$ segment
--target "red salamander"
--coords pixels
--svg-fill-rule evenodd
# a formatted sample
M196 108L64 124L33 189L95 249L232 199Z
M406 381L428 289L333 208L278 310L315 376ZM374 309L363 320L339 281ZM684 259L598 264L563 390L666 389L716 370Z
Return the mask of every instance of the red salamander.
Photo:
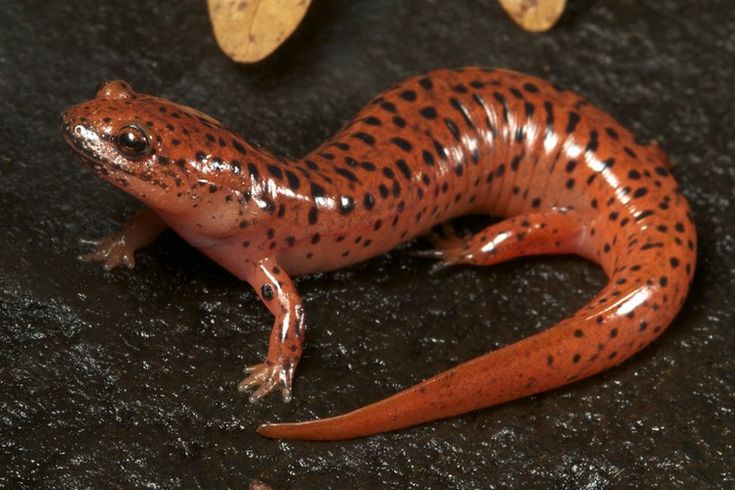
M238 389L252 391L251 402L277 389L289 401L294 371L301 356L306 328L302 303L290 277L344 267L382 253L427 231L439 223L470 212L505 218L470 237L434 237L435 248L422 253L445 264L490 265L523 256L542 254L576 254L601 264L610 283L584 308L549 329L455 367L391 397L340 416L301 423L265 424L257 430L267 437L324 440L353 438L397 429L490 406L555 388L615 366L651 343L668 326L681 307L691 283L696 257L696 234L690 210L658 144L640 145L618 122L577 95L538 79L510 71L467 68L437 71L411 78L378 96L336 135L305 157L292 161L270 154L198 111L163 99L136 93L123 81L103 82L93 100L71 107L63 113L62 134L78 156L101 177L148 205L118 232L97 241L87 260L103 261L105 267L134 266L134 251L150 243L167 226L188 242L254 288L275 319L265 362L250 367Z

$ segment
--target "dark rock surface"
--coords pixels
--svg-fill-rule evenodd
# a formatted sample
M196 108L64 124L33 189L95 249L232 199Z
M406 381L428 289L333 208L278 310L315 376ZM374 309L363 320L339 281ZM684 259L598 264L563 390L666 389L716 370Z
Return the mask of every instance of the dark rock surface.
M735 287L735 14L730 1L633 0L573 1L559 26L543 36L524 33L508 20L495 1L316 1L296 34L271 58L253 67L236 66L220 53L211 34L204 2L1 1L0 44L0 487L54 488L109 487L243 487L256 478L277 488L506 488L602 488L639 487L733 488L735 482L733 291ZM614 370L548 394L391 434L341 443L278 442L261 438L253 430L262 421L303 419L342 412L383 397L450 366L548 326L585 303L605 282L597 267L572 257L523 260L492 268L457 268L432 276L429 264L399 251L344 271L300 279L310 321L309 341L290 406L274 396L253 407L235 388L243 365L258 361L265 351L271 318L250 290L170 233L139 255L137 269L108 272L74 258L85 249L77 240L107 234L140 205L83 169L65 147L57 127L62 108L90 97L101 78L127 78L138 91L159 94L209 112L268 148L294 157L316 146L377 93L403 78L432 68L464 65L500 66L538 75L580 92L647 139L660 139L676 165L674 172L693 206L702 243L695 286L680 316L655 345Z

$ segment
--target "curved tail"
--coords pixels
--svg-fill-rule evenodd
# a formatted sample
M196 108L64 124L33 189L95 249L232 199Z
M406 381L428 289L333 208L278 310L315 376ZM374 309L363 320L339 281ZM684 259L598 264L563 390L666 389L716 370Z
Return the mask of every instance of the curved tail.
M314 440L334 440L354 438L398 429L495 405L552 389L597 373L622 362L653 341L668 325L681 307L687 292L694 265L694 249L690 248L681 257L681 263L665 259L665 247L659 246L661 238L643 230L622 244L607 286L588 304L571 317L546 330L517 342L469 361L385 399L343 415L299 423L263 424L257 431L266 437Z

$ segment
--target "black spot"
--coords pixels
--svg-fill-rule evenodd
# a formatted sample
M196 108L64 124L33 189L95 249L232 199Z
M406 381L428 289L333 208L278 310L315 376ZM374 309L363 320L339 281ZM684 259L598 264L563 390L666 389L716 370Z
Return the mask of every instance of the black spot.
M309 212L308 215L308 220L309 224L313 225L317 223L318 219L318 210L316 207L312 207Z
M670 259L670 263L673 269L679 267L680 263L679 259L675 257L671 257Z
M275 178L280 179L283 177L283 173L280 167L277 166L272 164L268 164L267 167L268 172Z
M350 196L342 195L344 196L340 196L339 207L339 211L344 215L348 214L353 211L354 207L354 199Z
M399 137L393 137L390 141L404 151L409 152L413 149L412 144L407 140L403 138Z
M373 116L369 116L363 119L363 121L367 124L375 126L381 126L382 122L377 118Z
M444 118L444 122L447 127L451 133L455 140L460 141L461 139L461 134L458 127L457 126L453 121L447 118Z
M380 220L376 220L373 226L373 230L376 231L380 229L382 225L382 221Z
M382 108L389 112L394 113L396 112L396 107L393 103L385 101L387 102L381 102L380 107Z
M375 141L374 137L366 133L362 132L358 132L351 135L354 138L358 139L368 145L374 145Z
M593 152L596 151L599 145L598 137L598 133L596 130L592 130L591 132L590 130L590 138L588 143L585 149L585 151Z
M261 293L264 299L268 300L272 300L274 298L275 294L273 287L270 283L266 283L262 285L261 289Z
M320 236L318 233L316 233L312 236L311 240L311 244L315 244L319 243L321 237Z
M325 195L325 191L323 187L316 183L312 182L310 185L311 189L311 192L314 198L319 198L324 196Z
M386 166L387 167L383 167L382 172L385 177L389 179L394 179L395 175L392 169L391 168Z
M541 199L537 197L538 198L534 198L531 202L531 206L534 208L536 208L540 207L541 201Z
M618 329L616 328L612 328L610 331L610 338L614 338L617 337L618 333Z
M668 278L665 276L661 276L659 279L659 283L662 287L666 287L668 283Z
M523 87L527 92L532 93L538 93L539 91L538 87L535 84L528 82L523 85Z
M456 109L461 115L465 121L468 126L472 128L475 128L474 122L472 120L469 112L462 102L455 98L450 98L450 103L454 109Z
M575 179L571 178L570 178L566 181L565 186L566 188L571 190L572 189L574 188L575 183Z
M525 102L524 104L524 108L526 116L526 119L530 119L534 113L535 109L534 105L529 102Z
M355 174L351 171L347 169L340 167L336 167L335 169L335 173L339 174L347 179L352 182L358 182L358 180Z
M574 337L578 338L582 338L584 335L583 331L580 329L576 329L574 332Z
M639 221L655 214L655 212L651 210L644 210L636 215L635 220Z
M659 166L655 168L655 170L656 174L660 176L665 177L670 175L670 173L665 167Z
M427 106L420 109L419 112L421 116L427 119L435 119L437 116L437 112L435 108L431 106Z
M648 189L645 187L640 187L634 191L633 196L635 198L639 198L644 196L648 193Z
M516 155L512 160L510 166L513 171L517 171L519 167L522 157L522 155Z
M201 151L197 151L195 155L196 160L203 162L207 159L207 155L203 152Z
M447 156L446 149L437 141L433 139L433 144L436 152L439 157L446 160Z
M360 166L364 169L368 171L375 171L376 167L374 163L369 161L364 161L360 163Z
M574 354L574 355L572 359L573 363L578 363L581 359L581 355L578 353Z
M392 186L392 193L394 197L398 197L400 194L401 189L400 185L397 181L393 181Z
M427 150L423 150L422 155L424 161L426 165L430 166L434 166L435 163L433 155Z
M504 175L506 166L504 165L506 164L503 163L499 164L495 171L495 175L496 177L500 177Z
M290 170L286 170L286 172L285 172L290 189L295 192L299 189L300 185L300 181L298 177L292 172Z
M259 172L257 167L252 163L248 163L247 165L248 167L248 171L251 177L251 180L257 180L259 177Z
M633 180L638 180L642 177L641 176L640 172L634 169L632 170L630 170L627 177Z
M305 160L304 162L308 168L315 171L320 169L319 168L318 166L315 162L311 160Z
M626 146L623 149L627 155L634 159L637 158L637 154L630 148Z
M502 106L502 111L503 119L507 124L508 120L508 109L507 102L504 96L497 92L493 92L493 96Z
M458 93L465 93L469 90L462 84L458 84L454 86L451 89Z
M402 117L395 115L392 119L394 124L398 127L402 128L406 126L406 121Z
M416 100L417 96L415 91L413 90L405 90L399 94L400 97L407 101L412 102Z
M575 160L572 160L568 161L565 167L565 171L568 173L569 173L573 172L576 166L577 162Z
M405 179L410 180L411 176L411 172L409 167L406 162L402 159L398 159L395 163L399 170L405 178Z
M546 101L544 103L544 108L546 112L546 124L549 131L551 131L553 128L554 121L553 106L550 102Z
M569 135L574 132L577 126L580 121L580 117L578 113L571 111L568 115L568 122L566 127L566 131Z
M387 198L389 194L389 190L388 189L384 184L380 184L378 188L379 193L382 198Z
M423 78L419 80L419 84L426 90L430 90L433 88L433 84L431 80L427 77L428 78Z
M462 164L458 164L455 168L455 174L458 176L462 176L463 174L464 167Z

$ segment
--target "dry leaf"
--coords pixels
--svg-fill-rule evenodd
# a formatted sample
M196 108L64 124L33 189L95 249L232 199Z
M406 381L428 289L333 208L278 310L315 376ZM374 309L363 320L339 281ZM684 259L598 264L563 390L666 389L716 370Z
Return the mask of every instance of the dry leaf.
M503 8L518 25L527 31L534 32L541 32L546 31L555 25L561 16L565 8L566 0L498 0Z
M269 55L289 37L303 18L312 0L208 0L209 13L216 39L221 49L232 59L239 62L257 62Z

